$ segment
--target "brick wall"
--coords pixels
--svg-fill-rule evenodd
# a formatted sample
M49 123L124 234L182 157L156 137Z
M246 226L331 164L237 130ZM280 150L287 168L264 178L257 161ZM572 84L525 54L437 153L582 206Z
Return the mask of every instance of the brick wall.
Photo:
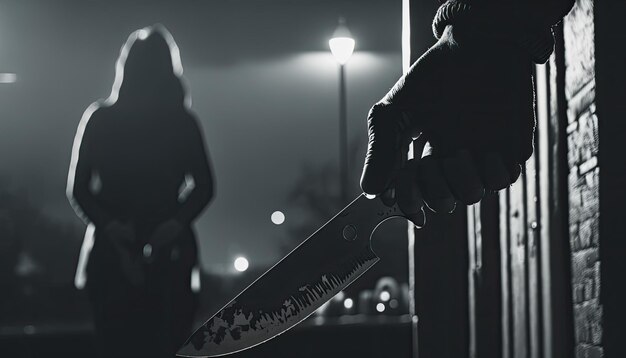
M600 169L598 165L598 118L596 114L596 105L594 23L594 0L578 0L574 10L564 19L563 26L565 49L565 88L567 103L567 132L569 179L569 218L570 246L572 254L572 280L575 333L575 349L577 358L588 358L603 357L602 338L602 306L599 300L601 290L599 249L599 181Z

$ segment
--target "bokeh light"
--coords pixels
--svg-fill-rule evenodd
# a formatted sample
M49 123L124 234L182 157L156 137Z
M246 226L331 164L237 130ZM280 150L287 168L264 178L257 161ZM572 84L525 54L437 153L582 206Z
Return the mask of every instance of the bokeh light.
M354 303L354 301L350 298L346 298L344 301L344 307L347 309L351 309L353 307Z
M243 272L247 270L249 266L249 262L248 261L245 257L237 257L234 262L234 266L237 271L239 272Z
M285 220L285 216L283 212L279 211L276 211L271 214L271 220L275 225L279 225L283 224Z

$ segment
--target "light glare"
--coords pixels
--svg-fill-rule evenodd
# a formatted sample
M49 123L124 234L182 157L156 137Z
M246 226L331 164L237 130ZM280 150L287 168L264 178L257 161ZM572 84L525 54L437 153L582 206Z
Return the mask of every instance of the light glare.
M355 46L355 40L351 38L347 37L337 37L329 40L329 45L331 52L338 63L342 65L346 64L350 58L354 50Z
M351 309L353 307L354 303L354 301L350 298L346 298L344 301L344 307L347 309Z
M388 291L383 291L380 293L380 297L381 301L385 302L389 301L391 295L390 294Z
M281 225L285 220L285 214L280 211L276 211L271 214L271 221L276 225Z
M4 83L8 84L11 83L15 83L17 80L17 75L14 73L0 73L0 83Z
M381 313L385 311L385 305L382 303L378 303L376 306L376 310Z
M249 264L248 260L244 257L239 257L235 259L234 264L235 269L239 272L243 272L247 270L249 266Z

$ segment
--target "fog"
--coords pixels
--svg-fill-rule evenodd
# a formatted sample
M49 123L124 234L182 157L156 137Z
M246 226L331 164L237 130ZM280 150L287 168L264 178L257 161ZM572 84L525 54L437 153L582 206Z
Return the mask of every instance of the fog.
M213 164L216 181L216 198L196 223L203 267L210 272L223 273L232 270L232 261L236 255L247 255L252 267L268 266L284 254L285 246L294 245L306 237L291 238L290 222L304 210L289 198L306 167L315 169L338 164L338 69L326 45L340 15L345 16L357 42L356 51L347 67L349 135L360 161L365 149L357 144L366 141L365 117L370 106L390 88L401 73L401 2L390 3L382 0L356 1L254 1L250 0L210 1L0 1L0 72L17 73L17 82L0 85L0 176L9 192L19 193L51 221L83 228L83 224L75 215L65 197L65 186L73 138L83 111L92 101L109 96L114 76L114 64L121 46L132 31L158 22L166 25L178 43L194 110L200 120ZM277 209L286 214L286 223L278 227L270 222L270 216ZM358 163L350 163L354 168L350 184L353 192L358 193ZM78 256L80 238L73 237L58 245L70 245Z

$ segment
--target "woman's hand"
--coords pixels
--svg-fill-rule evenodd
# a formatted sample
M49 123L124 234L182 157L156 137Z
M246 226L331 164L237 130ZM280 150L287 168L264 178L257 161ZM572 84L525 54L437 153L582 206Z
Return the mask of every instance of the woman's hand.
M141 260L133 253L135 240L135 231L133 225L129 223L123 223L115 219L105 227L103 232L106 239L112 242L118 257L122 274L131 285L136 286L141 286L144 282L144 274Z
M149 243L157 250L170 245L175 242L180 235L183 229L183 225L179 221L175 219L170 219L157 226L152 234Z
M122 246L122 247L130 245L135 239L135 234L134 229L132 225L128 223L123 223L118 220L113 220L105 226L103 233L106 238L112 242L117 246Z

